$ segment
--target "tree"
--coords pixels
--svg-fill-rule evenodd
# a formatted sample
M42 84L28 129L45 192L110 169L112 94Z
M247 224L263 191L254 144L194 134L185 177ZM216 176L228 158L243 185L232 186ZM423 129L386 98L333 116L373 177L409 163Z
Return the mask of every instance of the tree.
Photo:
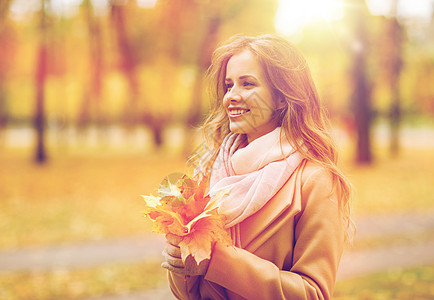
M186 42L183 38L184 25L186 20L185 16L191 13L195 9L195 5L194 1L188 0L169 0L165 1L160 1L158 9L154 16L158 31L158 35L153 39L156 45L157 45L152 56L154 60L158 62L159 67L155 77L159 78L156 91L160 104L153 110L148 110L144 111L143 116L144 122L151 130L153 134L154 143L157 147L161 147L163 143L163 131L172 120L175 113L173 105L173 100L176 96L174 90L178 80L178 72L181 66L181 45Z
M353 20L354 32L354 39L352 50L352 63L350 73L351 79L353 83L353 91L352 100L357 136L356 159L357 163L370 163L372 160L371 145L371 128L372 120L371 97L371 86L368 80L367 67L367 62L369 47L369 38L367 25L367 19L369 14L368 9L364 0L355 0L350 6L349 17Z
M8 121L8 115L6 101L6 97L5 84L9 67L10 67L14 50L14 44L13 40L12 31L10 27L7 23L7 18L9 10L12 0L5 0L0 2L0 130L5 127Z
M92 121L101 124L103 118L101 108L101 103L103 65L103 50L102 30L100 20L94 13L92 2L91 0L83 0L82 7L84 11L88 30L90 70L90 82L84 92L83 101L81 105L78 124L82 127L89 125Z
M124 113L124 121L130 126L136 125L138 121L138 110L139 88L139 84L136 72L136 63L134 49L129 37L127 27L126 13L125 12L127 1L117 0L111 0L111 20L116 35L116 39L120 57L120 68L126 77L129 85L129 93L130 91L129 102L126 106Z
M41 0L41 7L39 23L39 43L36 62L35 82L36 96L36 103L34 119L34 124L37 135L35 153L35 161L38 163L42 163L46 161L47 157L45 145L45 120L44 107L45 87L47 60L47 50L46 17L46 13L45 8L46 2L45 0Z
M402 53L403 33L403 29L397 19L397 1L394 0L392 12L393 17L386 21L386 34L385 38L386 44L384 48L386 80L390 90L390 96L391 100L389 113L390 127L390 144L389 149L392 156L396 156L399 151L399 130L401 119L401 104L400 106L401 98L399 84L401 70L403 65Z

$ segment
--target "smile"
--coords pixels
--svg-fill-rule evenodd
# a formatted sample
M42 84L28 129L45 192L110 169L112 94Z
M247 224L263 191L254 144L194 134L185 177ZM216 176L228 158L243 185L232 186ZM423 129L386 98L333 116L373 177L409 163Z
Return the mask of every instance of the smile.
M229 116L232 117L236 117L241 116L249 112L251 110L247 109L242 109L238 108L236 109L230 109L229 112Z

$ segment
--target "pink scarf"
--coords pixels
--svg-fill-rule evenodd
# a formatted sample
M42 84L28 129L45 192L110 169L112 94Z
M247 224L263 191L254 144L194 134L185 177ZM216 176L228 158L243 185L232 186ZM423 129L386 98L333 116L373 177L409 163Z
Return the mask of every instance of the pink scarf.
M281 126L273 131L255 140L248 144L245 135L230 133L224 140L213 167L210 182L210 197L214 196L220 191L229 191L216 204L219 213L227 216L226 229L239 223L262 208L282 187L303 159L301 155L293 149L286 139L281 140Z

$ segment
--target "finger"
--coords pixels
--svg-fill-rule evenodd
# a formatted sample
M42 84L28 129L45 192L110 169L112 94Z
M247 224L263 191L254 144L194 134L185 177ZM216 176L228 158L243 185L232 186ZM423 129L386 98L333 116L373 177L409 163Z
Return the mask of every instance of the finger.
M167 262L163 262L160 266L172 272L179 274L185 275L185 269L183 268L175 267L171 265Z
M181 258L174 257L168 254L167 252L163 251L163 255L166 261L167 262L171 265L175 267L185 267L183 262Z
M166 238L169 243L175 246L178 246L181 241L182 241L183 237L179 236L169 233L167 235L166 233Z
M169 243L166 243L166 246L164 250L167 254L173 257L180 258L181 258L181 252L180 248Z

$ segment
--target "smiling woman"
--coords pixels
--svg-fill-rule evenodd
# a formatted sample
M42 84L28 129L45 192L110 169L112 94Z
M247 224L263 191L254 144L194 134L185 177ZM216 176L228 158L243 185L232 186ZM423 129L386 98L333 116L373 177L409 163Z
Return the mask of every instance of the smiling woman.
M211 248L211 253L199 263L195 262L191 252L184 261L181 248L189 240L181 236L167 235L162 267L169 269L168 277L171 290L177 299L331 299L338 265L350 221L349 212L350 184L336 165L336 151L330 135L327 119L322 107L305 58L291 43L277 35L266 34L258 36L234 36L214 51L211 65L208 71L212 108L203 126L205 151L196 153L199 161L195 171L198 178L208 186L208 193L218 214L224 216L224 227L230 235L233 244L229 246L220 241L213 242L210 247L200 247L202 252Z

